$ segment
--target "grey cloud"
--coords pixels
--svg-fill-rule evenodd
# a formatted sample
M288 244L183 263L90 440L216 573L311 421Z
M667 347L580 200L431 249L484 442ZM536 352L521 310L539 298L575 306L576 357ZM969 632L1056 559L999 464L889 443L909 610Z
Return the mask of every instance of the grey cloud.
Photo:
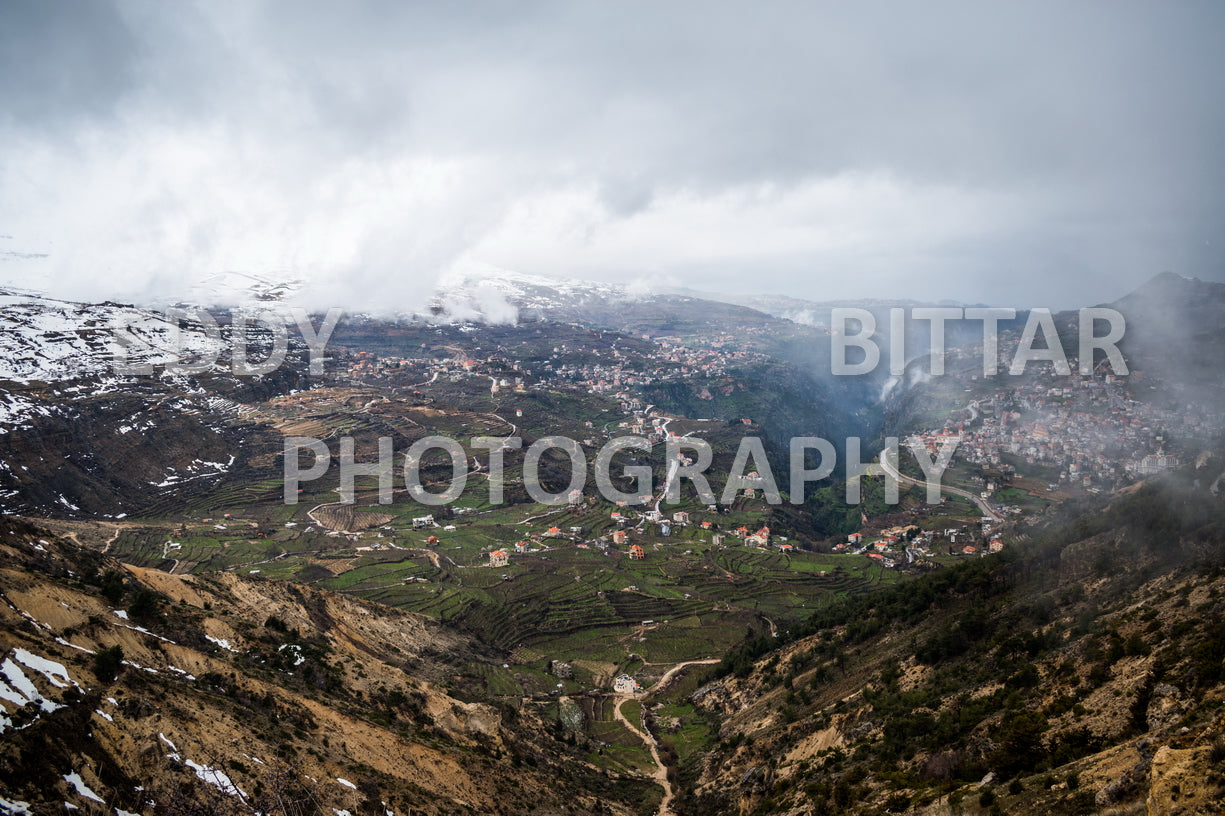
M129 254L154 254L145 278L164 278L189 255L216 266L249 245L281 241L282 248L245 254L307 276L354 275L370 288L387 279L425 281L474 249L507 254L479 259L503 267L521 260L582 276L633 277L646 272L734 287L738 281L799 295L857 284L971 300L1067 298L1069 303L1114 297L1164 268L1218 280L1225 276L1216 234L1225 213L1219 145L1225 143L1225 106L1219 88L1225 7L1215 3L770 3L632 3L436 4L391 2L214 4L8 2L0 37L0 134L12 147L0 149L0 174L28 180L0 192L0 226L27 252L61 253L73 234L61 232L54 247L33 240L19 214L39 205L33 196L68 198L79 176L93 177L98 211L133 212L151 220L151 236ZM829 230L838 213L804 206L808 189L845 178L892 178L901 200L893 204L851 190L845 209L867 208L844 227L860 237L853 247L813 239L787 248L750 236L720 259L678 252L670 233L701 242L676 209L688 197L742 202L764 189L799 203L765 203L779 232ZM101 191L114 182L97 164L150 150L154 174L171 172L203 150L210 158L162 191ZM525 210L543 209L552 221L533 248L497 236ZM333 196L353 251L304 247L326 224ZM61 175L51 159L31 171L30 151L63 156ZM612 234L640 242L637 254L607 245ZM102 146L82 159L79 143L100 135Z
M140 42L113 5L82 0L51 3L34 0L5 0L0 6L0 123L8 119L33 127L52 126L59 120L108 114L136 80L134 66Z

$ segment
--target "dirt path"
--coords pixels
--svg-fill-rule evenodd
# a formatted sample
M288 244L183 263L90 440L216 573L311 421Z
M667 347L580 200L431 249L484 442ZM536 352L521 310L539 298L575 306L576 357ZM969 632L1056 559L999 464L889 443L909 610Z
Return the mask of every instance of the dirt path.
M112 546L118 538L123 530L123 526L117 524L112 535L107 541L102 551L103 554L108 554Z
M517 524L527 524L533 521L570 509L568 506L559 506L559 507L541 514L523 519Z
M482 415L484 416L491 417L509 426L511 430L504 439L509 439L517 435L518 429L516 424L495 413L490 413Z
M307 511L307 517L316 525L322 529L327 530L332 529L314 516L315 512L325 507L339 506L343 503L338 501L336 502L327 502L319 504ZM348 531L339 531L343 533Z
M163 551L162 556L164 560L169 560L173 561L173 565L169 571L168 569L168 574L174 574L179 567L181 560L172 558L169 556L170 546L172 542L169 540L163 544Z
M662 788L664 792L656 816L675 816L670 804L675 796L672 786L667 774L667 767L661 759L656 741L650 733L630 722L624 715L621 708L625 702L636 699L644 700L646 696L659 692L669 684L679 671L693 665L708 665L718 663L718 659L705 659L678 663L668 670L646 695L622 694L614 695L617 701L614 710L614 717L642 740L647 747L656 767L652 777Z
M712 658L699 660L688 661L677 664L667 671L661 678L648 692L652 695L660 691L669 684L676 674L683 669L695 665L712 665L721 661Z
M62 538L70 540L78 546L99 551L105 554L109 553L117 539L125 529L142 528L150 525L129 521L111 521L50 519L18 516ZM109 533L109 539L104 537Z
M77 532L74 530L70 530L61 534L64 538L72 540L78 548L84 548L85 545L81 542Z
M436 569L443 570L442 563L443 558L452 566L459 567L454 560L433 550L426 548L400 548L410 552L421 554L428 558Z
M629 694L617 695L617 702L614 711L615 718L643 741L656 765L656 770L651 776L662 788L664 793L657 811L657 816L673 816L671 805L674 794L671 783L667 775L667 767L661 760L656 742L651 735L628 720L624 715L621 708L624 703L630 700L637 699L637 695Z

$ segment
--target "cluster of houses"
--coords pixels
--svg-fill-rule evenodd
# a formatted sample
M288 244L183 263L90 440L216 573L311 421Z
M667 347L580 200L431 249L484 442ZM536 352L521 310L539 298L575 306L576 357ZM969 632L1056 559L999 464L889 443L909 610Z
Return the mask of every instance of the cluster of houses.
M974 555L1000 552L1005 547L1002 538L992 534L992 524L990 519L984 518L982 524L981 532L970 528L950 528L940 531L924 531L914 524L886 529L871 537L859 532L849 534L846 541L834 545L833 552L840 553L863 555L888 568L896 567L904 556L908 564L933 555L936 542L948 544L948 553L958 555Z
M510 552L503 549L495 549L489 553L488 567L506 567L509 563ZM628 554L629 558L636 560L644 560L646 556L644 548L638 544L634 544L629 547ZM517 554L522 554L538 551L531 548L529 541L519 541L514 545L514 549ZM575 546L581 549L588 549L589 545L585 543L579 543ZM596 545L602 545L602 548L607 548L607 542L599 541ZM623 538L620 543L625 543Z
M731 532L732 535L742 541L748 546L764 548L768 547L770 543L770 527L764 526L752 533L747 526L740 526Z
M431 354L420 357L379 356L369 352L352 352L346 360L348 374L356 379L383 378L395 373L422 377L423 381L445 380L453 383L468 377L488 377L494 394L509 388L520 394L528 390L531 382L564 381L590 393L616 394L624 402L627 413L643 410L641 403L635 408L630 408L630 401L638 401L626 390L676 380L699 378L709 384L706 388L732 388L735 384L728 374L729 366L759 363L768 359L767 355L744 349L744 333L718 332L710 336L695 338L691 344L683 344L676 338L654 338L655 348L646 354L636 350L632 354L616 347L583 346L572 349L564 343L552 348L552 357L539 363L536 370L524 368L522 362L494 355L481 359L464 358L438 359ZM638 433L657 433L655 429L642 424ZM582 362L567 357L572 353L581 357ZM712 399L708 391L702 398Z
M729 335L716 338L697 338L692 345L683 345L675 338L652 338L657 347L652 353L630 357L614 347L611 351L612 361L590 363L563 363L545 366L547 373L569 380L593 393L611 393L627 387L648 385L675 380L699 378L712 382L718 388L718 381L727 378L729 366L761 362L767 359L766 355L745 350L743 344L728 340ZM562 346L558 352L567 351Z
M579 540L583 531L581 527L571 527L569 533L563 533L559 527L552 527L542 533L534 534L525 539L517 541L513 546L514 554L524 554L539 551L532 545L550 538L565 538L577 542L575 546L586 550L591 544L604 551L610 546L627 547L628 558L635 560L645 560L646 551L643 545L630 541L631 530L624 527L613 530L610 536L596 538L590 543ZM754 530L743 525L725 534L747 546L763 549L769 548L772 544L771 530L767 525ZM507 550L499 548L489 554L489 567L505 567L508 563L510 554ZM671 524L690 524L690 513L682 510L672 514ZM612 520L625 524L632 520L628 511L611 511ZM783 553L794 551L794 546L784 538L778 538L774 544ZM716 546L723 546L726 536L722 533L713 533L709 542ZM663 520L659 529L664 536L668 535L669 523ZM654 511L647 511L641 517L649 520L661 515ZM704 530L713 530L713 522L703 521L699 526Z
M395 374L406 374L426 380L442 378L452 382L471 376L489 376L493 393L511 387L517 392L527 391L529 378L564 380L592 393L611 393L635 386L647 386L666 381L699 377L709 380L725 379L729 366L763 361L766 356L746 350L723 332L723 336L699 338L693 346L680 345L676 338L657 338L655 350L646 354L636 351L631 354L616 347L584 346L572 349L565 344L552 348L552 356L540 363L537 371L524 368L521 361L513 361L495 354L483 359L462 358L438 359L424 350L421 357L383 356L363 351L349 353L344 361L349 376L360 379L380 379ZM581 356L582 362L567 357L573 352Z
M1125 382L1141 379L1141 374L1119 379L1108 371L1090 376L1053 374L1029 379L959 410L944 427L914 436L932 451L943 441L957 439L956 457L1002 474L1006 480L1013 470L1004 457L1059 469L1054 483L1094 490L1112 488L1177 467L1180 460L1162 449L1163 438L1201 438L1219 431L1219 421L1191 407L1167 408L1129 399ZM998 487L998 483L985 484L988 494Z
M1003 410L983 416L981 425L966 432L962 441L965 456L969 462L999 469L1003 466L1002 455L1007 454L1029 463L1059 468L1058 482L1085 488L1096 486L1113 487L1127 482L1137 475L1146 475L1176 466L1177 459L1145 458L1145 453L1151 450L1160 426L1150 406L1131 403L1100 411L1076 410L1065 405L1055 405L1044 394L1021 399L1022 410ZM1121 458L1118 454L1119 448L1132 453Z
M368 351L346 352L342 361L349 377L357 380L382 379L395 375L413 378L421 377L426 382L444 381L456 382L472 376L488 377L491 382L491 391L496 393L504 389L512 389L517 393L525 393L528 389L528 379L532 374L532 370L522 368L521 363L494 356L481 360L464 357L440 359L431 354L421 357L380 356Z

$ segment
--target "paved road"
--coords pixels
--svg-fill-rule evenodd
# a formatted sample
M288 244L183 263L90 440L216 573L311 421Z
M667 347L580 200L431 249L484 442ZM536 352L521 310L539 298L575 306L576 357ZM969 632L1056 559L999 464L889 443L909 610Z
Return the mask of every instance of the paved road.
M971 501L987 516L998 521L1002 518L989 504L978 495L962 489L940 484L939 489L943 492L963 497ZM914 479L901 473L888 458L887 449L882 451L879 457L880 464L887 474L901 482L920 486L926 489L930 485L927 481Z

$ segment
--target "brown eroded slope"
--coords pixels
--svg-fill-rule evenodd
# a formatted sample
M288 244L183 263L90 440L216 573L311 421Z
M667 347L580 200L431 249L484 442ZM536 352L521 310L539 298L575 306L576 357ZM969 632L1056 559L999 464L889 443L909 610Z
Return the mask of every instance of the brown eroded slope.
M301 587L228 575L185 577L123 566L96 552L84 550L16 520L0 519L0 717L0 798L28 803L32 812L62 812L65 802L84 808L99 804L82 790L131 813L373 812L416 813L635 813L651 786L647 781L609 778L556 739L535 714L512 703L455 699L444 686L459 667L490 660L479 648L428 619ZM290 801L292 792L307 810L276 809L274 798Z

